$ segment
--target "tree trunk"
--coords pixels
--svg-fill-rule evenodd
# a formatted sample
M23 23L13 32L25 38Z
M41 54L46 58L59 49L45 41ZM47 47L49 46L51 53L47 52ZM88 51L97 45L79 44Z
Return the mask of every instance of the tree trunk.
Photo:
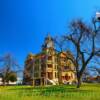
M82 77L86 67L86 65L83 65L81 70L79 71L77 71L77 88L80 88L82 80Z
M6 86L6 82L7 81L3 80L3 86Z
M77 88L80 88L81 84L81 77L78 77L77 80L78 81L77 84Z
M81 82L82 78L82 72L81 75L79 71L77 74L77 88L80 88L81 84L82 80Z
M62 84L61 73L61 69L59 69L58 72L58 80L60 86Z

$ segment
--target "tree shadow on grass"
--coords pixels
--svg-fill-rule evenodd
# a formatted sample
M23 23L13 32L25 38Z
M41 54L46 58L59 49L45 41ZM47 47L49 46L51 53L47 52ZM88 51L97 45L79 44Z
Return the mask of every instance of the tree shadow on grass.
M77 92L85 93L88 92L92 92L90 90L80 89L82 88L78 89L75 87L73 87L69 86L71 87L63 86L57 86L43 87L27 87L23 86L25 87L17 87L9 89L7 89L15 92L17 91L21 92L19 91L33 92L31 93L35 92L33 93L38 92L41 94L42 93L65 93L66 92L71 93L74 92L72 93Z
M79 95L82 94L80 95L86 94L84 95L91 94L91 91L89 90L83 89L85 88L80 88L78 89L74 86L56 86L42 87L33 87L21 86L23 87L19 86L17 87L15 87L9 88L7 92L10 92L11 91L17 94L19 97L27 96L31 97L29 96L45 96L49 97L50 96L61 97L74 96L72 95L76 96L74 95Z

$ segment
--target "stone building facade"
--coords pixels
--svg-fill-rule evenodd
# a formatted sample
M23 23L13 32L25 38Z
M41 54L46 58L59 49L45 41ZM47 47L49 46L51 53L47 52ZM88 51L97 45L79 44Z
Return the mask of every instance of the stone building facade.
M66 84L71 84L75 82L76 82L75 67L71 61L72 60L67 59L66 60L67 56L73 57L73 56L69 51L63 52L57 52L55 49L53 40L51 36L49 35L45 38L44 45L43 43L41 53L37 54L34 54L36 55L30 53L27 57L25 61L25 65L23 79L23 84L31 85L35 86L44 85L49 85Z

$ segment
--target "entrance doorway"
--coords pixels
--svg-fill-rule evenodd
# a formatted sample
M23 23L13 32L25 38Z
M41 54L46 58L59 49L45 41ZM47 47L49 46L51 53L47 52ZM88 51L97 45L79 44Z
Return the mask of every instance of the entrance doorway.
M41 80L39 79L35 79L35 86L37 86L41 85Z

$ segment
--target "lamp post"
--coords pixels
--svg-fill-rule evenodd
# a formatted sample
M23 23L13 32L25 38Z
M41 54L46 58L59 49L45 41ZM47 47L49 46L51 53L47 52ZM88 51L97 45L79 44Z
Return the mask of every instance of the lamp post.
M100 22L100 12L96 12L96 22Z
M94 33L95 33L97 32L100 27L100 12L98 10L95 14L95 16L92 21L94 26ZM95 34L94 34L94 35L95 35Z

